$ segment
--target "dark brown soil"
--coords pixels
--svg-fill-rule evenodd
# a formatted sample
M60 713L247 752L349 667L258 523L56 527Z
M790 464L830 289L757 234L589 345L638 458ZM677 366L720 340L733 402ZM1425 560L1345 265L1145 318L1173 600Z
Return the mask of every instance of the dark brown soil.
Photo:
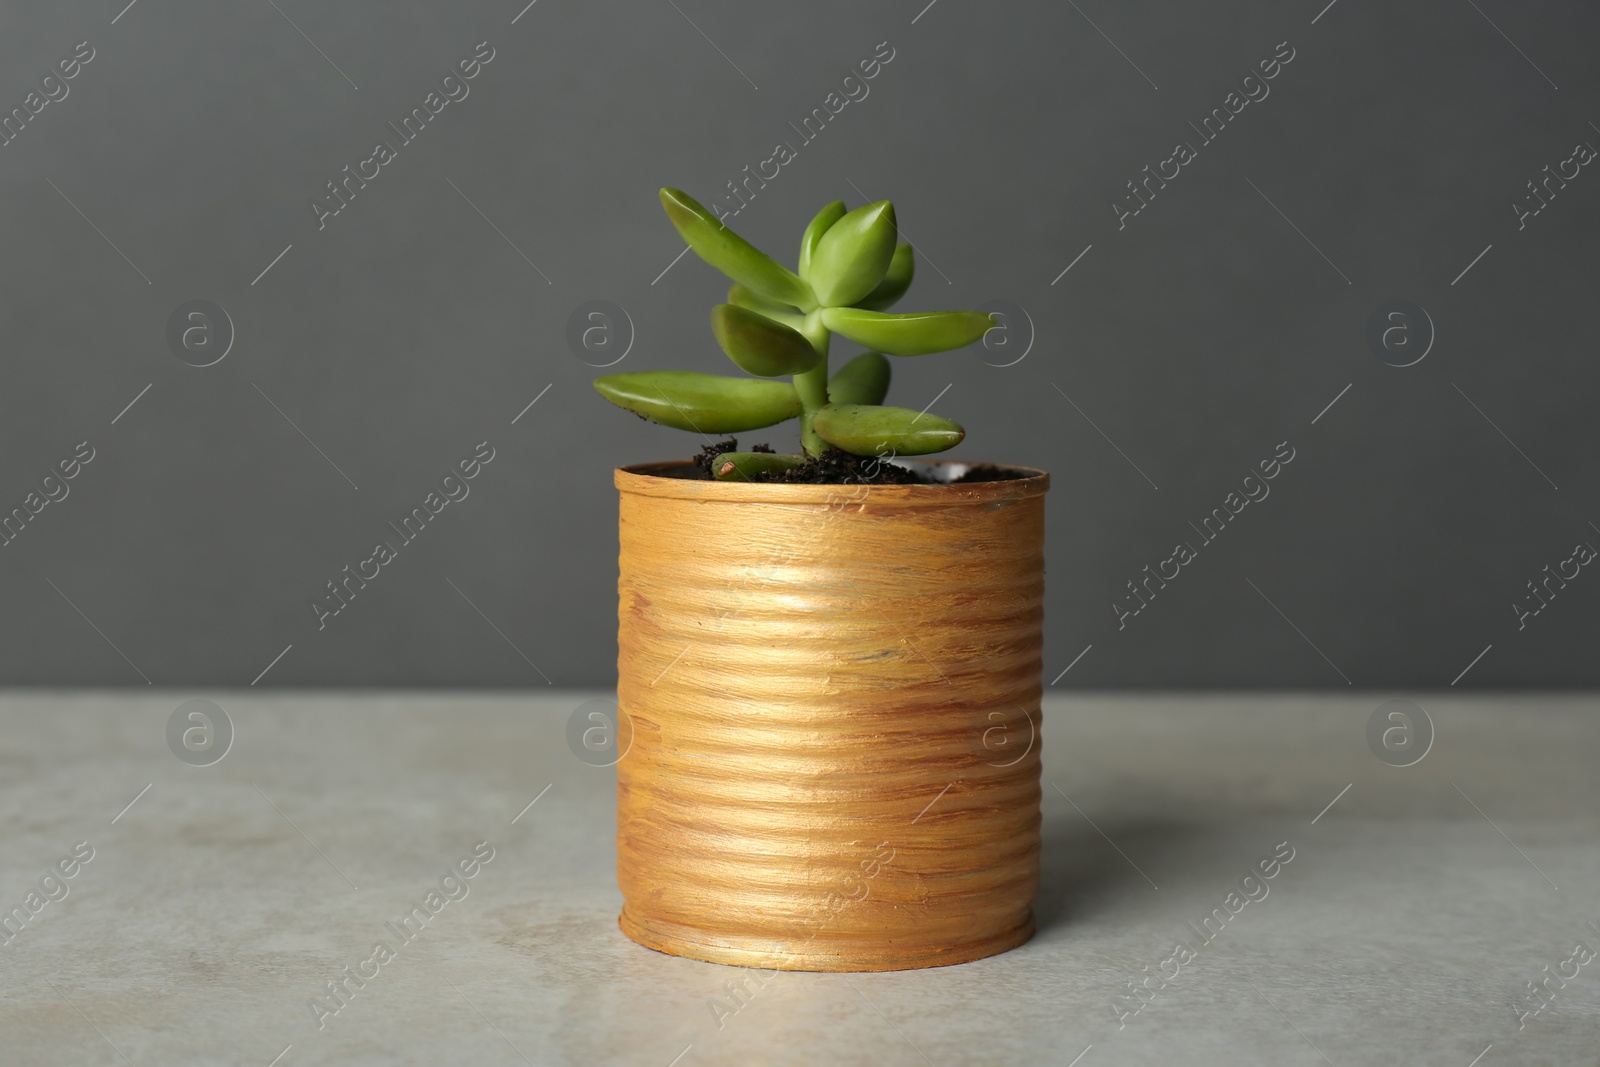
M756 474L753 481L818 484L943 484L924 477L917 471L873 457L862 457L831 448L820 456L812 458L799 467L784 471ZM714 461L723 453L739 450L736 438L731 437L702 448L692 460L702 479L713 479ZM1026 476L1023 472L990 464L975 465L950 484L1009 480ZM749 447L747 451L772 453L774 449L765 443Z

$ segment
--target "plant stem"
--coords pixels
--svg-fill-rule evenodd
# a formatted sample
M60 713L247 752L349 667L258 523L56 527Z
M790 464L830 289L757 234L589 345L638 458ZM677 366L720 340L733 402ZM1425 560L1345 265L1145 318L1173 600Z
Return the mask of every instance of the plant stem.
M809 456L819 456L829 446L812 428L812 421L815 411L828 403L827 388L829 375L828 358L831 334L821 322L818 313L808 314L800 330L820 356L819 362L811 370L795 375L793 381L801 402L800 432L803 451Z

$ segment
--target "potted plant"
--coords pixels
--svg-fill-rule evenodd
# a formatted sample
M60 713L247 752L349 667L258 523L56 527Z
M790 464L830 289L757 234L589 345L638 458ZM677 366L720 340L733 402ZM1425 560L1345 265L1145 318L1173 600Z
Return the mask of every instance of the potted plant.
M704 435L743 433L799 419L799 452L710 441L696 459L617 468L620 507L618 707L627 753L618 763L618 872L624 933L652 949L713 962L797 970L886 970L958 963L1002 952L1029 939L1038 877L1044 471L903 459L953 448L965 431L943 417L885 405L890 360L965 347L995 324L984 312L887 313L913 280L913 249L899 242L892 204L826 205L804 230L796 272L755 249L682 191L662 189L662 205L689 247L735 282L711 320L719 346L751 378L666 370L604 375L594 385L608 401L655 422ZM830 375L828 354L833 333L869 348Z

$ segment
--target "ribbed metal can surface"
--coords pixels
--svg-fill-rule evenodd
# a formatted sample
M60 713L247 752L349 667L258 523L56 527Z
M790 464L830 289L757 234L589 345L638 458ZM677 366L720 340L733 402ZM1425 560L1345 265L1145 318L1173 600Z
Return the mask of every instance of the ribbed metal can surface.
M616 470L620 507L618 704L632 737L618 768L617 865L624 933L649 948L712 962L796 970L890 970L964 962L1004 951L1029 939L1039 871L1041 646L1045 472L993 482L922 485L821 485L716 482L685 477L687 464L650 464ZM947 474L961 465L918 464Z

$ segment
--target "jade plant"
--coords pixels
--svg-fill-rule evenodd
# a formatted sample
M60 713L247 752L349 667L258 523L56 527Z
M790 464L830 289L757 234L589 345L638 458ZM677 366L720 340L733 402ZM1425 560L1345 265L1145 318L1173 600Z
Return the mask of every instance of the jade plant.
M960 443L966 432L952 420L883 403L890 381L889 355L909 357L956 349L975 342L996 323L990 314L970 310L896 314L887 312L909 288L914 272L913 247L899 242L894 208L886 199L848 211L842 200L823 206L804 231L795 272L746 242L689 195L668 187L659 194L668 217L691 249L734 281L726 302L713 308L710 326L721 348L750 378L685 371L651 371L611 374L596 378L595 387L608 401L657 423L703 434L736 434L799 419L801 454L726 452L719 456L713 474L725 480L749 480L753 475L792 469L822 455L830 446L856 456L923 455L944 451ZM834 333L869 348L829 375L829 347Z

